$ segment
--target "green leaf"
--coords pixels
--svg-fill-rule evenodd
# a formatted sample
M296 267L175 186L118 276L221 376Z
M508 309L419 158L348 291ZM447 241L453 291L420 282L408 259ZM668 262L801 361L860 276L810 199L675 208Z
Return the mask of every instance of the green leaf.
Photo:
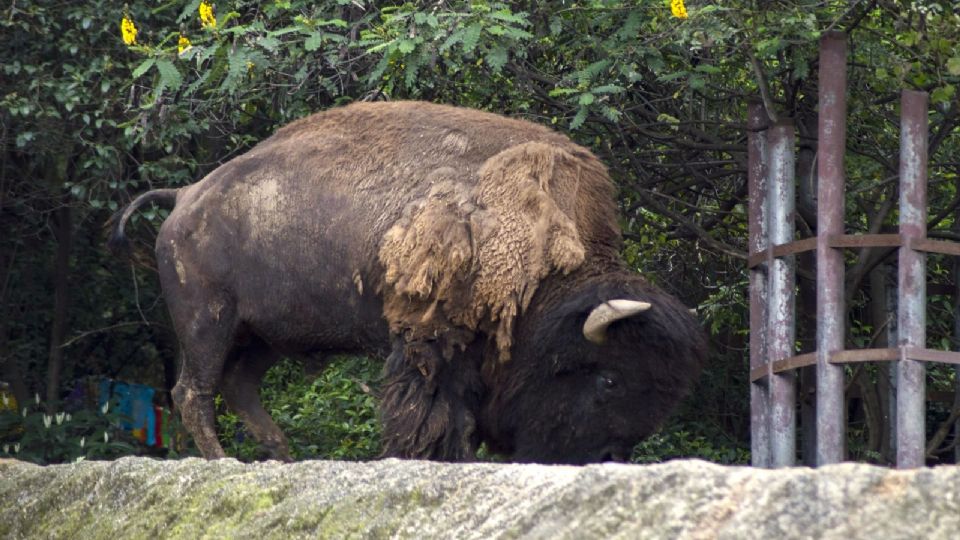
M623 87L613 84L607 84L591 89L591 93L596 94L617 94L622 92L625 90Z
M229 56L227 74L221 86L228 93L233 94L238 87L240 82L247 71L247 63L250 59L250 55L248 49L244 48L238 48L233 54Z
M551 97L557 97L569 95L578 92L578 90L573 88L562 88L558 87L553 89L549 91L548 95Z
M948 103L952 99L956 92L956 88L952 85L948 85L942 86L935 89L931 92L930 97L931 102L936 103Z
M526 18L526 13L522 12L515 14L510 12L510 10L505 8L491 13L490 12L489 17L494 19L517 24L524 26L528 26L530 24Z
M949 59L946 64L947 69L950 75L956 76L960 76L960 56L956 56Z
M281 45L281 41L274 37L268 36L264 36L257 40L257 44L272 53L277 51Z
M470 25L466 30L463 36L462 41L463 48L466 53L472 53L476 47L482 31L482 27L481 23L477 22Z
M401 39L398 44L397 48L401 54L408 54L414 51L416 47L416 43L410 39Z
M583 84L587 84L608 68L612 64L612 60L608 59L592 62L586 67L577 73L578 80Z
M304 45L304 49L307 51L314 51L318 49L322 46L323 41L323 37L322 33L318 32L314 32L305 40Z
M591 93L587 92L580 95L578 102L582 106L587 106L591 104L595 101L595 95Z
M679 124L679 119L666 113L662 113L657 116L657 121L670 124Z
M160 75L160 84L163 86L174 90L179 89L182 83L182 76L174 64L168 60L158 58L155 64Z
M155 58L149 58L144 61L136 68L134 70L131 75L132 79L137 79L149 70L153 66L155 62Z
M619 122L619 121L623 113L619 110L609 106L602 106L602 112L605 117L612 122Z
M562 20L559 16L555 16L551 18L549 25L551 36L559 36L563 30Z
M508 60L508 52L506 48L500 45L498 45L489 49L485 57L486 61L491 67L495 73L499 73L506 64Z
M570 125L570 129L577 129L583 125L587 117L588 112L586 107L580 107L576 115L572 120Z

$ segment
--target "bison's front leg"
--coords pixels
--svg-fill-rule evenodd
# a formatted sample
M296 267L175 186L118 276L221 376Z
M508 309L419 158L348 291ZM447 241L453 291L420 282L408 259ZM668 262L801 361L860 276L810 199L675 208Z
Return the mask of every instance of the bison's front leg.
M449 361L442 356L440 344L435 341L421 341L407 342L395 337L391 353L386 362L381 411L383 455L389 457L459 461L474 459L479 439L476 421L483 388L479 371L480 355L475 346L456 354Z

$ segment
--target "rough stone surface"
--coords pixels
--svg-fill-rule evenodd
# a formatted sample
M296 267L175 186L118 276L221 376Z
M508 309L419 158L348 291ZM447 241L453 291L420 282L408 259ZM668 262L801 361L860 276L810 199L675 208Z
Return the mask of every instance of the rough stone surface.
M289 464L273 462L245 464L230 459L211 462L194 459L175 461L128 458L113 461L42 467L11 460L0 460L0 538L399 538L530 538L573 539L594 538L769 539L808 538L931 539L960 537L960 467L899 471L852 463L815 469L760 470L743 467L724 467L698 461L679 461L649 466L607 464L583 467L483 464L451 464L390 460L362 463L312 461Z

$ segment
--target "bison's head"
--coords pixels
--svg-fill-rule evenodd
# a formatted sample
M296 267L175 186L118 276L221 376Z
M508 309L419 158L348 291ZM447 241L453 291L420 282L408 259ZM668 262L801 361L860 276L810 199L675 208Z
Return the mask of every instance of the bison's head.
M496 365L488 376L490 395L480 419L483 436L494 450L509 454L517 461L552 463L581 463L628 459L634 445L655 431L697 379L705 356L705 338L694 317L678 301L629 274L618 283L588 283L556 300L548 289L533 302L532 309L519 320L513 357L508 362Z

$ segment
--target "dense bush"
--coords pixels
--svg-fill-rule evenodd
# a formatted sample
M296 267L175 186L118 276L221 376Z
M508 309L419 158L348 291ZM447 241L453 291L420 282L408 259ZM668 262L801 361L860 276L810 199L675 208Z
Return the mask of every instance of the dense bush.
M265 407L288 438L291 454L296 459L367 459L375 457L379 450L379 429L374 391L382 363L365 357L336 357L318 374L306 373L304 364L286 359L269 370L261 388L261 398ZM222 399L218 398L218 432L226 454L248 461L262 457L255 441L248 433L237 416L224 408Z
M70 412L63 410L56 412L48 412L38 394L33 402L15 411L4 407L0 412L0 457L10 457L39 464L49 464L71 462L83 459L110 459L126 455L142 454L146 449L128 433L119 429L120 422L126 419L110 410L109 403L99 410L80 409Z

